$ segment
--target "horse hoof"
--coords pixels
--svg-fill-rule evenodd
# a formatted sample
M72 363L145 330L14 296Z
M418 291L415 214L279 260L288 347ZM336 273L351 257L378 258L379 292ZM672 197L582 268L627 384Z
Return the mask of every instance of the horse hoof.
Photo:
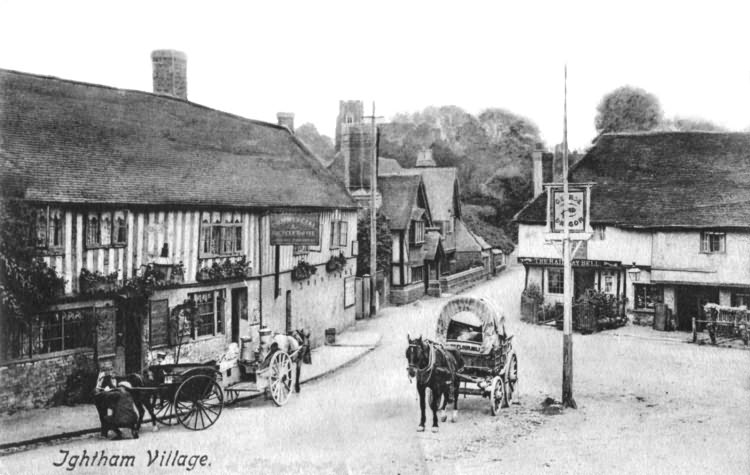
M425 431L425 427L423 426L418 426L417 431L418 432L423 432Z
M159 431L159 427L156 425L155 424L152 428L152 432L157 432Z
M134 440L139 438L139 436L138 432L133 432L132 436Z
M437 433L439 432L439 428L437 426L433 426L435 427L432 427L432 433Z
M441 422L446 422L447 418L447 414L442 414L440 418Z

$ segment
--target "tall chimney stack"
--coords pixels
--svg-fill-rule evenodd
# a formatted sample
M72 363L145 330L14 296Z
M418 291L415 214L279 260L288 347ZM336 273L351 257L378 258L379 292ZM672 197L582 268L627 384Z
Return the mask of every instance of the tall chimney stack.
M278 112L277 117L278 125L281 126L286 127L290 132L294 133L294 113L288 112Z
M534 197L539 196L543 191L543 184L544 180L543 169L543 154L544 152L542 143L536 143L535 147L532 153L532 179L533 183Z
M153 71L153 92L156 94L168 95L180 99L187 100L187 56L182 52L174 50L154 50L151 55Z

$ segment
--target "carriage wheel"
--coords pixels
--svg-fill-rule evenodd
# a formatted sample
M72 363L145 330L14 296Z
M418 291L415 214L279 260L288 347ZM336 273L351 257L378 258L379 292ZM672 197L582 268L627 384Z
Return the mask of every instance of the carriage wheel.
M235 389L229 388L225 388L224 392L225 396L224 404L226 405L230 405L235 403L239 397L239 391Z
M517 384L518 380L518 371L517 358L515 354L513 354L506 373L504 379L506 389L505 394L505 399L503 403L502 407L509 407L516 389Z
M187 378L179 387L175 395L175 400L174 404L179 422L186 428L192 430L203 430L213 425L220 416L223 406L223 391L214 378L208 375L200 374Z
M154 413L158 422L169 427L178 423L178 422L174 412L174 399L160 394L153 399L153 405Z
M494 417L498 414L501 407L505 398L505 384L502 378L496 375L492 380L490 391L490 395L491 413Z
M293 382L293 375L291 359L286 353L279 351L274 354L270 366L269 387L268 389L273 400L277 406L283 406L288 400L291 393Z

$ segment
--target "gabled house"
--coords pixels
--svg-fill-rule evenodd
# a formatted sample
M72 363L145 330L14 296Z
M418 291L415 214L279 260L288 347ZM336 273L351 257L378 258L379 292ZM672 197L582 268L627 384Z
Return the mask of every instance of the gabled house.
M180 361L219 360L231 344L256 336L261 324L279 333L303 327L312 330L313 345L323 342L325 327L343 328L354 322L354 296L345 294L344 280L353 279L356 265L352 242L356 240L357 206L342 184L332 176L294 135L288 114L279 115L280 125L246 119L187 101L184 55L171 51L154 52L154 93L121 89L0 69L0 178L2 199L22 200L34 210L34 238L40 256L65 279L65 292L57 304L20 322L0 314L0 369L7 378L20 384L0 388L0 408L18 407L41 403L63 385L66 378L82 365L124 374L142 369L159 352L172 359L180 348ZM127 281L148 275L157 282L145 308L132 309L123 289ZM334 258L339 265L329 273L325 265ZM186 321L184 309L194 309Z
M750 149L750 134L694 132L604 134L569 172L569 182L592 182L590 210L592 238L581 246L572 260L575 298L592 288L627 300L627 309L634 321L649 323L653 321L656 304L662 304L674 312L679 330L690 330L692 317L699 316L706 302L735 306L750 304ZM562 261L553 244L545 240L547 197L545 191L532 201L515 217L519 225L518 261L526 267L526 285L534 283L540 286L548 303L560 302L563 291Z
M413 301L425 294L430 278L425 260L428 229L433 225L427 196L422 178L418 175L395 175L379 178L378 185L382 198L381 212L388 217L392 239L392 257L390 298L392 303L401 304ZM430 239L429 252L439 257L433 235Z

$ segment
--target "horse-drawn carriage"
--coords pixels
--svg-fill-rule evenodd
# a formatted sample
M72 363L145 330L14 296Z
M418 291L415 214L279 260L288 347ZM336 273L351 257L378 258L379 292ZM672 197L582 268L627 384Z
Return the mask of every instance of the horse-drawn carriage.
M152 424L174 425L178 423L191 430L203 430L213 425L220 416L224 405L234 403L241 393L259 394L266 393L278 407L288 402L293 386L299 391L300 365L303 359L309 362L309 334L298 330L292 335L261 336L261 347L257 358L234 359L227 368L214 362L166 364L150 365L145 375L132 374L125 377L101 376L97 386L97 393L112 389L126 391L138 409L138 422L131 425L136 437L146 409L151 414ZM117 422L117 415L106 420L106 408L98 408L102 419L103 434L106 434L105 425L117 431ZM292 369L295 362L297 366L296 378ZM243 352L247 357L251 352Z
M501 407L507 407L512 400L518 380L518 362L512 343L513 336L506 333L503 317L485 300L468 297L457 297L446 303L440 311L437 322L436 339L448 349L459 352L463 363L463 368L456 374L460 385L458 394L480 395L489 398L492 415L496 415Z

